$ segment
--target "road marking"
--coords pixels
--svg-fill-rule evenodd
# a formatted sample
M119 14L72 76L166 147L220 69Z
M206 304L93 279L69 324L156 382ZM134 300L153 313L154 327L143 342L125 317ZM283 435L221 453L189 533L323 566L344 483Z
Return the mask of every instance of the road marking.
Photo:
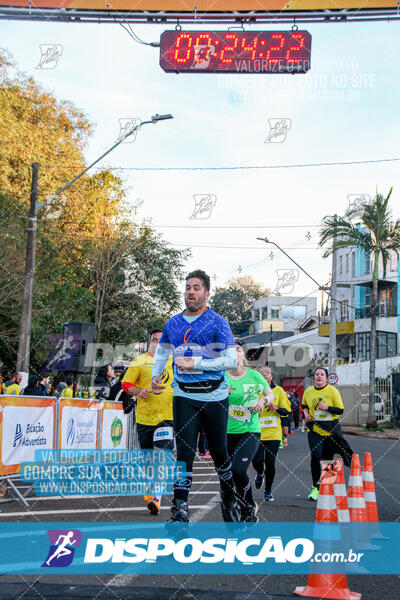
M6 512L0 513L0 517L13 517L20 516L43 515L48 515L52 514L56 515L73 514L93 513L122 512L132 512L141 511L146 514L145 507L117 507L89 509L83 509L79 508L72 510L56 510L34 511L27 510L23 512ZM199 509L203 508L209 504L208 502L207 505L194 505L190 507L193 509ZM170 510L170 506L161 506L161 510Z

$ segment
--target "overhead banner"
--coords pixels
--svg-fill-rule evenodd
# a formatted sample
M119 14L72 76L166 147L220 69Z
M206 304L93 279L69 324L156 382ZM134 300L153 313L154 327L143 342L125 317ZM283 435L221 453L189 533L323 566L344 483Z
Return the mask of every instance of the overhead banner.
M123 407L122 403L114 402L104 402L101 417L100 449L116 449L121 450L127 448L128 416L123 413Z
M55 412L56 398L38 398L23 396L14 397L0 396L0 476L5 475L16 474L20 472L20 464L24 461L33 461L35 457L35 451L39 449L47 450L55 448Z
M194 12L194 4L197 8L197 13L208 12L212 13L237 11L250 12L288 12L324 10L356 9L367 10L382 8L397 8L397 0L265 0L207 0L198 0L194 3L186 0L68 0L61 1L53 0L35 0L34 4L24 0L0 0L0 6L18 7L29 8L33 11L44 8L84 10L119 11L135 12L150 11L182 12L189 13Z
M101 404L98 400L90 400L66 398L60 398L60 414L59 449L95 449L97 445L98 417Z

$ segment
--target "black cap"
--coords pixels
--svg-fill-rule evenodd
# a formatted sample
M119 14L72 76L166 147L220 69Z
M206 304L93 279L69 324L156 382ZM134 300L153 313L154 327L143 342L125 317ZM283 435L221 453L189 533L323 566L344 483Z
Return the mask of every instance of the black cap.
M125 371L125 366L122 364L116 364L113 368L114 372L121 372Z

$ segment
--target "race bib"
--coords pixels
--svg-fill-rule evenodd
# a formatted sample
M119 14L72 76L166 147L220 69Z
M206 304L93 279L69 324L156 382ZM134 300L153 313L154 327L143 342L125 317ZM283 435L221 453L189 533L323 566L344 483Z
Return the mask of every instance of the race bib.
M196 370L184 369L178 368L178 373L181 374L194 375L199 374L203 374L203 371L201 370Z
M169 427L167 426L165 427L160 427L155 430L153 436L153 442L155 443L161 440L169 440L173 439L173 427Z
M268 416L266 417L262 417L260 418L260 422L261 428L277 427L278 423L278 419L277 416Z
M230 405L229 408L229 417L235 420L239 421L250 422L252 414L248 408L241 406L234 405Z
M319 410L315 410L314 415L314 419L317 421L329 421L333 420L333 414L327 411Z

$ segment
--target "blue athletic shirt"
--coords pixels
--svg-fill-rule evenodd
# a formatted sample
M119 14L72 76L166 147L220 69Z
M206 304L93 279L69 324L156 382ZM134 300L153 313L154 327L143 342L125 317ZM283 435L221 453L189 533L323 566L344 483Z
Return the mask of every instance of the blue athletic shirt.
M173 367L174 379L172 385L175 395L202 401L216 401L225 399L228 395L228 388L225 377L225 370L235 368L237 364L237 358L233 336L229 324L226 319L209 308L202 315L188 316L181 313L169 319L166 323L154 357L153 364L152 377L160 376L172 351L173 355ZM223 379L219 387L211 393L187 393L180 388L177 381L186 382L213 380ZM194 370L179 371L175 364L175 359L182 356L191 357L194 361Z

